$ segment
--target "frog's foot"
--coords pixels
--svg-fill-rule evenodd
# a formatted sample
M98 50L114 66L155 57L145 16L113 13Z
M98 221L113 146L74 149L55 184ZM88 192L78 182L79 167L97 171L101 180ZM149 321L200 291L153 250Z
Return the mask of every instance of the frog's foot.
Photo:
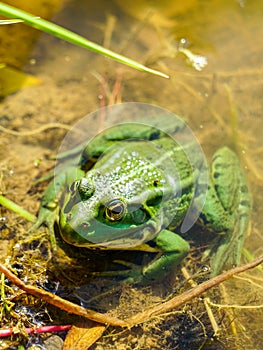
M36 231L40 226L44 224L47 226L50 236L50 240L52 249L55 250L56 250L56 242L54 228L55 223L56 219L56 209L55 211L51 211L50 208L41 207L40 211L39 212L38 218L36 222L34 224L29 230L29 232Z
M182 237L171 231L166 230L162 230L157 236L154 241L156 245L161 251L155 258L151 263L144 267L142 271L144 279L151 281L156 281L161 280L173 270L177 266L178 266L188 253L190 248L188 243Z
M210 248L205 251L204 254L203 259L209 258L211 267L211 275L215 276L222 272L225 269L230 269L235 267L239 264L241 257L242 250L247 231L249 224L249 215L245 215L240 218L233 229L228 231L224 234L217 237L212 244Z
M123 265L128 268L127 270L117 271L96 272L92 274L93 276L106 277L124 277L124 282L131 283L141 283L146 284L164 279L183 259L187 254L189 250L189 244L180 236L168 230L163 230L157 236L154 241L159 252L151 262L147 265L143 266L120 260L114 261L116 263Z
M113 262L120 265L127 267L127 270L111 271L93 272L92 275L94 277L121 277L123 282L128 283L139 283L143 281L143 277L142 266L129 262L121 260L114 260Z

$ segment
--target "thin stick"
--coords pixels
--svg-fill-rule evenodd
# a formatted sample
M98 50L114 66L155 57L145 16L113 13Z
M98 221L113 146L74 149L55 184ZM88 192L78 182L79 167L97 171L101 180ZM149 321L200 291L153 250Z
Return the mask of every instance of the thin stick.
M261 309L263 308L263 304L257 305L247 305L229 304L219 304L215 303L210 300L209 303L211 306L216 307L220 309L240 309L238 310L245 309L249 309L247 310L254 309Z
M59 326L54 325L52 326L45 326L37 328L26 328L24 329L27 334L44 333L61 332L69 330L73 326L69 325L57 325ZM17 333L12 329L11 328L9 329L0 329L0 338L3 337L7 337Z
M56 295L36 287L31 285L27 285L22 281L2 264L0 262L0 271L5 274L8 279L17 286L26 292L51 304L65 311L78 315L96 322L116 326L127 327L128 323L119 319L87 309L71 302L63 299Z
M157 305L125 320L130 324L136 325L146 321L154 317L167 312L180 306L199 296L208 290L216 286L230 278L235 275L253 268L262 263L263 263L263 255L257 259L245 265L234 268L223 273L193 288L188 291L169 300L161 304Z
M215 277L168 301L155 306L127 319L122 320L84 308L61 298L51 293L30 285L26 285L2 264L0 262L0 271L16 285L26 292L68 312L79 315L96 322L115 326L126 327L131 327L149 320L154 317L168 312L186 303L199 296L208 290L216 286L237 274L244 272L255 267L263 262L263 255L257 259L247 264L230 270Z
M209 301L210 301L209 297L204 297L203 301L211 324L214 331L214 335L218 334L219 328L219 327L214 316L212 311L209 305ZM183 274L183 275L188 281L191 287L196 287L197 285L197 284L191 277L188 272L186 268L182 268L181 270Z
M71 130L72 128L72 126L60 123L48 123L36 129L28 131L17 131L9 129L6 128L0 125L0 131L16 136L31 136L49 129L58 128L67 130Z

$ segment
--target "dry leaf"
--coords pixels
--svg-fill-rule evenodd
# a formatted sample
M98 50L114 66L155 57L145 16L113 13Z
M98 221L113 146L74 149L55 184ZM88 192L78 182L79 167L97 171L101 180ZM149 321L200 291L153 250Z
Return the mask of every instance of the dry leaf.
M89 349L91 345L92 345L101 337L103 333L106 328L106 326L100 324L95 322L84 319L78 324L73 326L68 333L64 343L63 350L85 350Z

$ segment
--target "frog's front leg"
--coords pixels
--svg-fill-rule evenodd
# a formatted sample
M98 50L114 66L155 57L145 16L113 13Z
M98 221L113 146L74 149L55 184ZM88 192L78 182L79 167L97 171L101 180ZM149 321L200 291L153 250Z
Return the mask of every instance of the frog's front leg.
M55 241L54 224L58 217L59 207L57 198L56 194L57 194L56 190L57 190L59 184L64 187L65 182L64 175L56 179L56 183L53 181L50 182L44 193L42 197L39 211L36 223L31 227L30 231L33 231L39 228L43 224L47 225L50 236L50 240L52 248L55 249L56 245Z
M128 267L128 269L124 271L111 271L97 272L93 273L93 276L106 277L118 276L125 277L124 281L128 283L136 283L140 282L145 283L160 281L179 264L188 253L190 248L188 243L180 236L168 230L162 230L152 242L155 244L153 248L152 245L149 251L158 252L156 256L149 264L142 267L126 261L120 260L114 261L117 263ZM148 251L147 247L145 250Z
M210 257L210 262L212 270L212 275L218 274L225 268L231 268L239 263L244 242L245 237L248 229L251 205L251 201L246 182L237 157L235 153L228 148L225 147L218 150L214 155L212 162L210 173L210 182L206 201L200 217L203 224L219 234L207 252Z
M59 203L59 199L61 200L62 193L66 193L67 191L66 187L73 182L76 178L83 176L83 171L74 167L69 166L67 169L63 169L49 184L44 193L41 199L41 203L36 223L31 227L30 231L36 230L43 224L47 225L50 235L50 239L52 248L56 250L56 244L54 226L55 222L58 221L59 214L60 208Z
M162 279L180 263L188 253L190 248L188 243L182 237L178 235L173 232L166 230L162 230L157 236L154 240L157 249L161 251L152 262L143 268L142 271L143 279L148 280L157 281Z

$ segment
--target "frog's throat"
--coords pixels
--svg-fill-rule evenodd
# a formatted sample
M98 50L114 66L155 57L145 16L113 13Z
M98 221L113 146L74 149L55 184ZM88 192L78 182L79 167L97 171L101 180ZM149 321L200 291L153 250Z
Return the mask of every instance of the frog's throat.
M61 234L64 240L70 244L80 247L85 247L91 249L119 250L132 250L132 249L142 245L147 242L153 240L157 236L160 231L162 226L159 221L150 220L142 227L130 227L129 229L119 230L124 232L114 239L105 239L101 242L92 243L88 240L81 240L73 242L71 239L67 240L67 237L64 236L62 231Z

